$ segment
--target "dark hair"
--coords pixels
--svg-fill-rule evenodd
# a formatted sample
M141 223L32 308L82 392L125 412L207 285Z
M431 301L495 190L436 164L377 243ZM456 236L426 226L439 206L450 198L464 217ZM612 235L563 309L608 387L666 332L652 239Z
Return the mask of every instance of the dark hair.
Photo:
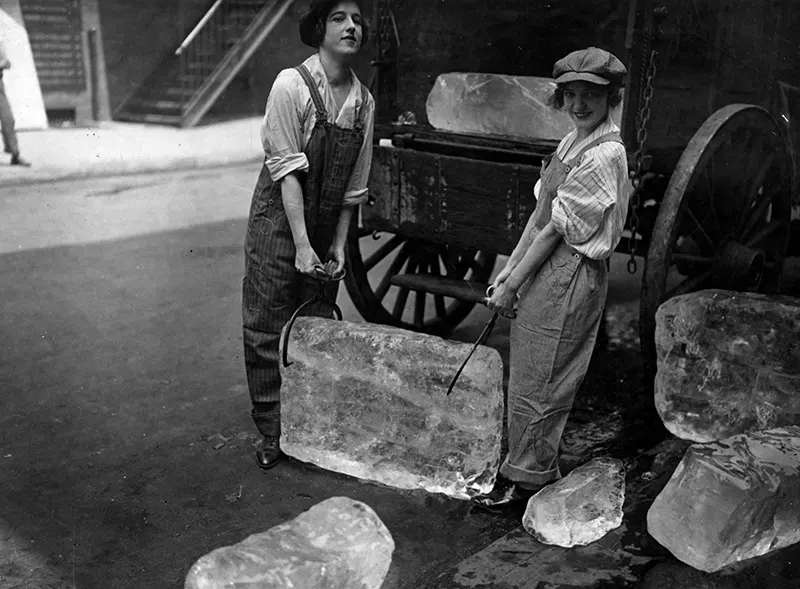
M613 83L606 87L608 95L608 104L609 108L613 108L617 106L621 103L623 98L621 85ZM558 110L564 107L564 89L563 85L559 84L548 98L547 101L548 106Z
M335 0L330 2L326 10L320 13L317 19L315 26L313 38L313 46L317 48L321 46L325 33L327 20L331 12L337 3ZM370 31L370 24L368 19L362 15L361 23L362 31L362 37L361 48L365 47L369 41ZM362 3L356 2L360 8Z

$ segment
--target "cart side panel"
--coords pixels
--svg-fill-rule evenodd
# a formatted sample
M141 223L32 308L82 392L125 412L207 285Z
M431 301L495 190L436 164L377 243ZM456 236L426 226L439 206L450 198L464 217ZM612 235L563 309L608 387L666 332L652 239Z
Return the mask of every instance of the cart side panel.
M409 238L504 254L511 252L535 204L533 188L540 175L540 167L483 161L398 148L376 147L370 181L374 204L362 207L362 224L365 229L398 232Z

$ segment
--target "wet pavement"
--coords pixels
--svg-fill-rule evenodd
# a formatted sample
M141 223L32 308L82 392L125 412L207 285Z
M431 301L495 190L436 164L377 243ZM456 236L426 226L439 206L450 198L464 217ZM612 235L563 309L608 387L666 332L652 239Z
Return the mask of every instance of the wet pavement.
M626 276L624 259L613 260L606 335L599 345L564 438L563 461L565 472L599 454L626 457L630 468L626 527L584 553L542 546L520 531L518 518L471 511L468 503L422 492L403 492L289 461L268 472L258 471L253 460L254 435L241 355L240 298L245 217L258 168L250 165L197 172L110 178L0 190L0 299L3 305L0 348L0 478L0 588L180 587L190 565L204 553L284 522L330 496L344 495L370 504L392 532L397 547L384 589L439 587L574 587L633 586L656 563L675 564L643 534L643 509L680 457L680 447L663 446L660 453L642 453L664 438L647 413L649 393L643 381L636 324L639 276ZM453 339L474 341L489 316L487 309L478 309L454 332ZM508 359L508 324L500 321L488 343ZM339 302L346 320L361 320L342 289ZM607 557L611 552L628 561L625 567ZM660 465L654 475L648 473L659 455Z

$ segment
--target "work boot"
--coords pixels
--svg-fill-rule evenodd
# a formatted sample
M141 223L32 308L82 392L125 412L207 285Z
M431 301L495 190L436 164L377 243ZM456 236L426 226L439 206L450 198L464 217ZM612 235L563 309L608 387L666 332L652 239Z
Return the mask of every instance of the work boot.
M277 436L264 435L256 450L256 458L258 466L265 470L273 468L284 457L280 447L280 438Z
M11 162L12 166L16 165L17 166L30 167L31 163L24 159L18 154L14 154L16 155L12 155Z
M507 479L499 479L491 492L473 497L471 501L473 505L483 510L491 512L498 512L507 510L524 509L527 505L528 500L542 488L542 486L523 486Z

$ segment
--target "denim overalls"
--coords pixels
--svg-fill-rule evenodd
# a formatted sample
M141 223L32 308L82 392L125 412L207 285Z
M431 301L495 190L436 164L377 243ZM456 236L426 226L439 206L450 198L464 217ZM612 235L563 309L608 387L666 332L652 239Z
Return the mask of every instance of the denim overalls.
M516 319L512 322L510 337L510 369L508 399L509 453L499 471L507 478L519 483L540 486L559 479L558 454L560 440L576 394L587 371L605 306L608 280L606 261L587 258L562 240L536 274L520 290L520 299ZM542 179L538 201L534 213L536 234L551 220L552 202L570 170L577 165L586 151L606 141L622 142L618 134L610 133L600 137L586 146L574 159L564 164L555 153L543 160Z
M282 200L280 183L274 183L265 164L262 168L252 199L245 243L245 259L246 273L243 283L242 315L245 364L250 395L254 406L252 414L257 427L263 435L280 436L279 406L281 382L279 367L279 342L281 330L298 307L317 292L318 283L295 270L295 245ZM363 112L366 98L356 115L353 129L342 128L330 122L321 96L307 68L301 65L296 68L309 88L316 111L316 123L304 152L309 164L307 172L299 175L303 189L305 223L312 247L322 261L333 242L347 184L363 143ZM331 316L331 307L325 303L335 303L338 290L338 281L326 284L322 303L308 308L308 315ZM366 88L362 86L363 97L368 95Z

